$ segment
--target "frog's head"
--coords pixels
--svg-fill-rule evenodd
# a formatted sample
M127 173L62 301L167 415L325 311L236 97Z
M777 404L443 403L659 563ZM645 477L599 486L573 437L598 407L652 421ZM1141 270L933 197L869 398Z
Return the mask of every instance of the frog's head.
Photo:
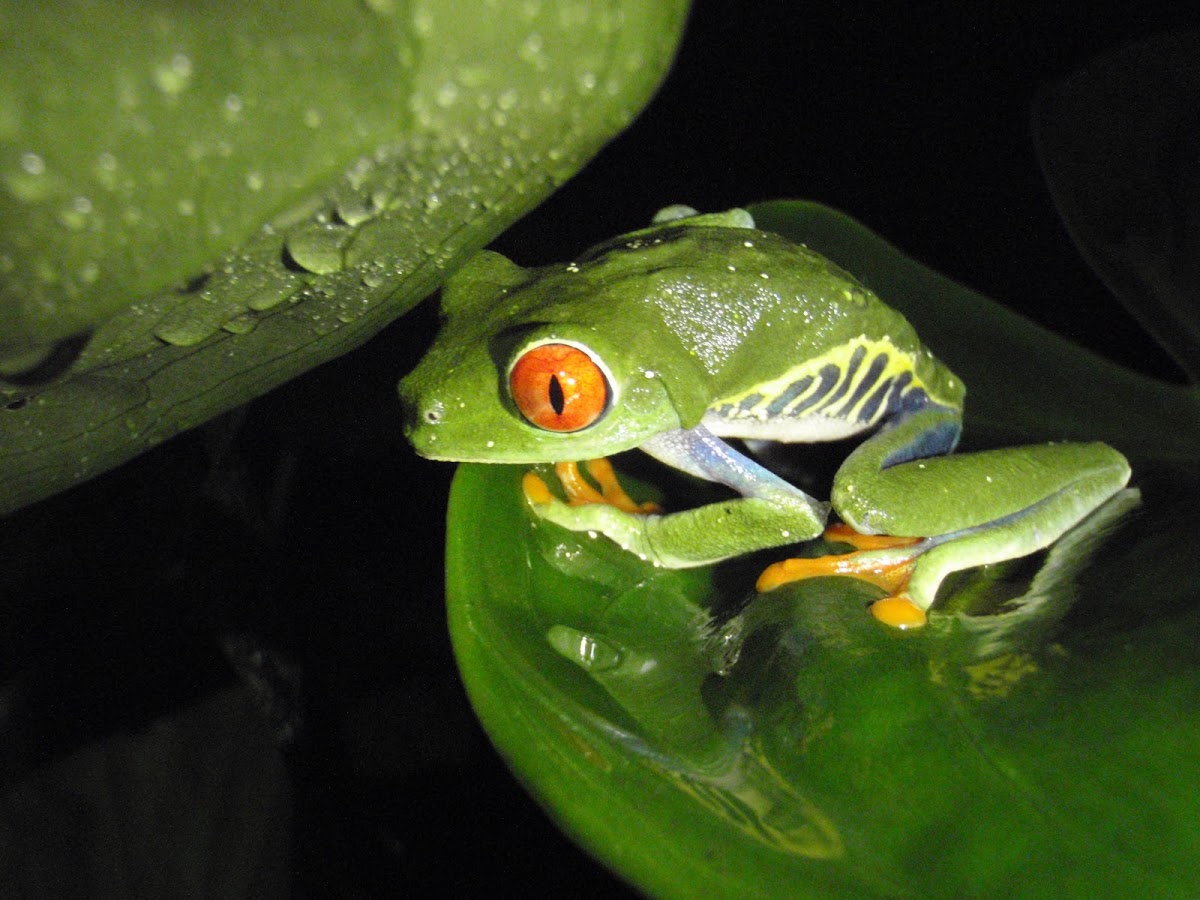
M636 447L655 434L681 427L681 414L655 364L662 365L662 339L604 302L603 291L568 267L527 271L492 252L478 255L446 284L441 303L446 322L428 353L399 386L406 413L406 435L420 455L443 460L526 464L595 458Z

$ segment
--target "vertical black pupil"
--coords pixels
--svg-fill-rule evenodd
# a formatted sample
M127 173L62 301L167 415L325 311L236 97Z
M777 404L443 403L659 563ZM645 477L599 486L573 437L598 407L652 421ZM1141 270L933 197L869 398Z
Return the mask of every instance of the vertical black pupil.
M550 403L556 415L562 415L565 405L565 399L563 390L557 375L552 375L550 380L549 391L549 397Z

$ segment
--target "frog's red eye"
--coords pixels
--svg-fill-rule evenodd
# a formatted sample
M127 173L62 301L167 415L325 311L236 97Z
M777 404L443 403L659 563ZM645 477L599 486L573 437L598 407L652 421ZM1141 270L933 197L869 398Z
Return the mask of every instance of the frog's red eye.
M607 410L610 399L610 389L607 378L597 362L585 351L575 346L559 343L546 343L528 350L517 360L510 373L510 394L519 411L532 424L547 431L568 432L580 430L596 422Z

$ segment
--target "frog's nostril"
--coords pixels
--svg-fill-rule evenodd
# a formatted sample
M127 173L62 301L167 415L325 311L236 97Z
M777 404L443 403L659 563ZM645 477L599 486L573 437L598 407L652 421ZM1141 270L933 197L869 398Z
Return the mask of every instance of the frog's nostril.
M426 429L440 424L444 420L445 404L439 400L418 400L412 397L402 397L402 421L404 430L410 441Z
M417 425L427 425L431 426L440 424L443 420L444 416L445 406L441 401L435 400L422 406L419 411Z

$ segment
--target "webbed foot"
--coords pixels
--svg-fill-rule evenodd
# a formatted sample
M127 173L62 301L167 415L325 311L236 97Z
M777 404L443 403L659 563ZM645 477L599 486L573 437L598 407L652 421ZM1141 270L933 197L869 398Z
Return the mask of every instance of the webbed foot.
M854 552L811 558L792 558L772 564L760 574L756 587L761 593L774 590L786 584L815 577L846 576L869 582L889 592L887 596L873 603L870 608L876 619L890 626L905 629L923 626L926 622L926 612L913 602L906 590L916 559L922 551L920 538L860 534L846 525L836 524L827 528L823 536L827 541L848 544L856 548Z
M631 498L623 488L608 458L587 460L585 466L588 473L595 482L595 487L581 473L577 462L560 462L555 465L555 472L567 496L567 505L574 506L601 503L631 514L653 514L661 511L659 506L652 502L639 503ZM546 505L554 500L553 495L541 477L532 471L525 474L522 483L523 492L528 500L536 505Z

